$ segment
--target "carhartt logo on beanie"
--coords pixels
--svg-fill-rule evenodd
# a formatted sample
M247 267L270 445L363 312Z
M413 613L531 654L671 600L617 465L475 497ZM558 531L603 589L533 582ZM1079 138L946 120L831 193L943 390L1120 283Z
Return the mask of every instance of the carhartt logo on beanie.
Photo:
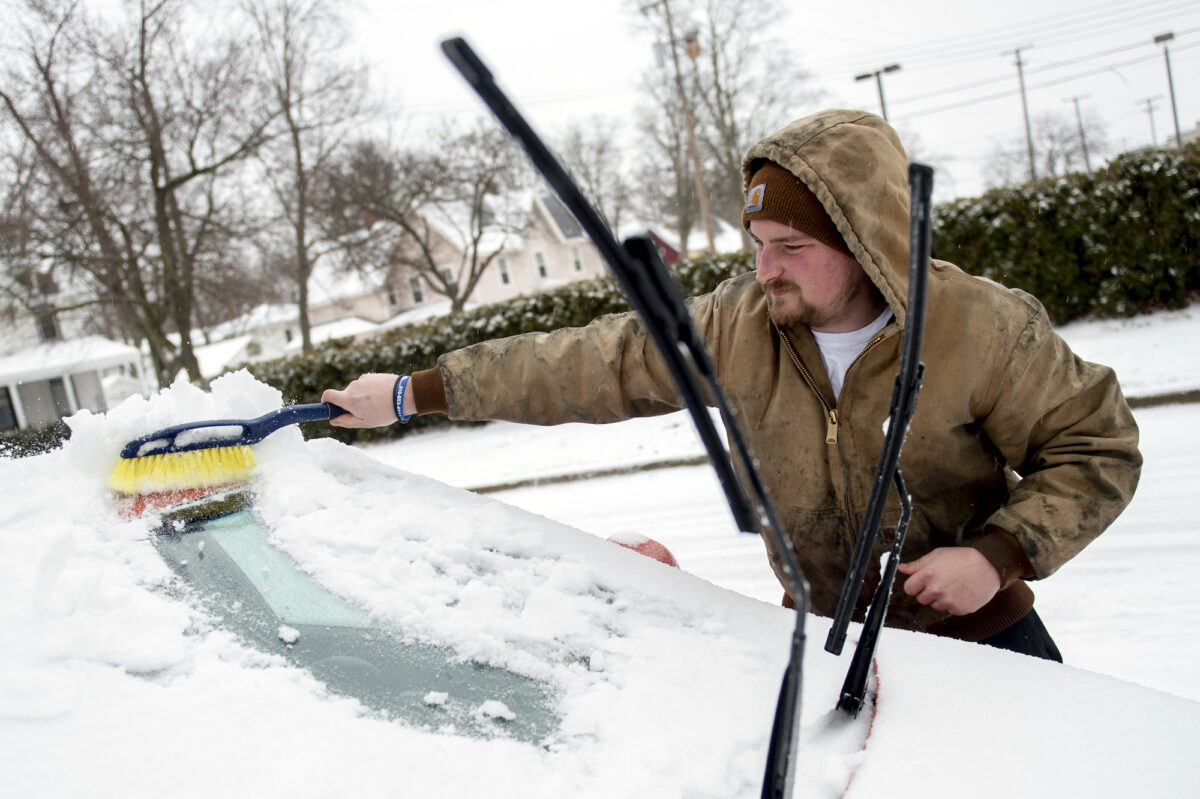
M750 222L756 219L764 219L778 222L808 235L834 249L849 254L849 250L820 202L802 181L776 163L768 161L751 177L742 219L743 226L748 230Z

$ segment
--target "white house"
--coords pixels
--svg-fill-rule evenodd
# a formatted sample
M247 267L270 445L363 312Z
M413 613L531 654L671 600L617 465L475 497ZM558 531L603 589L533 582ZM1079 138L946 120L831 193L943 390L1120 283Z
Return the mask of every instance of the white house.
M67 340L51 340L20 349L0 357L0 430L43 427L83 408L102 413L129 396L147 391L141 352L136 348L97 335Z
M551 193L525 193L515 197L504 198L507 204L518 203L526 223L520 233L491 231L481 243L482 252L497 254L469 297L469 302L478 305L485 305L539 292L575 281L595 278L604 274L605 267L595 246L565 206ZM411 268L397 267L390 277L388 289L398 301L397 312L445 303L445 297L432 289L427 279ZM466 243L452 221L431 213L426 219L440 234L439 258L445 263L439 269L455 280Z
M87 297L82 289L47 280L43 292L46 311L38 314L17 308L0 329L0 430L43 427L79 410L105 411L129 396L151 390L153 380L138 349L93 333L95 326L91 308L80 306L69 312L53 312L53 301L68 305Z

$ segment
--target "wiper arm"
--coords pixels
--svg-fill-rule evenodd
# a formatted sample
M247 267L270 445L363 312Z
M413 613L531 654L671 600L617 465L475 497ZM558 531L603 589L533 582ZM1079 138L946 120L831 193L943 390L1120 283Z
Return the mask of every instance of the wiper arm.
M924 365L920 360L924 326L931 239L930 223L933 169L916 163L909 165L910 199L910 238L908 298L900 364L895 378L885 438L878 469L856 546L825 647L827 651L840 655L857 598L860 593L889 492L895 487L901 503L901 512L891 550L869 609L838 703L840 709L852 715L857 714L863 702L869 669L886 614L911 514L911 503L899 466L899 457L914 412L924 373Z
M796 606L796 623L772 733L762 797L789 797L794 780L804 647L804 626L809 604L809 587L777 517L751 455L717 379L715 367L678 290L656 248L647 237L633 237L620 246L602 218L561 164L496 84L490 71L462 38L442 42L443 51L510 134L519 141L536 168L593 241L637 313L642 317L696 426L704 446L720 480L739 531L766 535L779 555L788 587ZM752 492L747 494L736 474L733 457L722 442L708 410L709 401L719 409L738 465Z

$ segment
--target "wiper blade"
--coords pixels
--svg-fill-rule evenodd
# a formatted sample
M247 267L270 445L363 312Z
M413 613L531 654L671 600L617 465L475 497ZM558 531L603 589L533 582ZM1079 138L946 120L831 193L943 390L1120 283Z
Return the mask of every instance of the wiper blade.
M895 487L901 503L901 515L886 566L882 570L880 583L873 597L838 704L841 710L855 716L862 705L870 665L886 613L911 513L911 503L899 468L899 458L915 408L924 373L924 365L920 360L924 326L931 239L931 201L933 170L928 166L914 163L909 165L910 201L910 237L908 298L900 363L895 379L885 438L878 469L856 546L825 647L827 651L840 655L857 598L860 593L889 492Z
M789 797L794 783L805 635L804 626L809 604L809 587L772 505L748 447L737 426L710 357L680 293L650 238L634 237L620 245L605 222L561 164L494 81L490 71L461 37L443 41L442 50L506 129L521 143L532 163L591 238L635 310L642 317L695 424L724 491L739 531L767 535L780 557L784 574L796 606L796 622L771 738L762 797ZM719 409L738 465L749 486L749 495L736 475L734 457L722 442L708 410L709 401Z

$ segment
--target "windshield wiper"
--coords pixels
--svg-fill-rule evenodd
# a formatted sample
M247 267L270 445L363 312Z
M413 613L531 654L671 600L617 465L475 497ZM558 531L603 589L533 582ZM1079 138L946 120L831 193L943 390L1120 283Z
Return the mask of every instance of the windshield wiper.
M924 164L909 164L910 210L909 284L900 364L895 378L884 443L877 472L852 558L825 647L827 651L840 655L856 601L861 591L874 543L880 535L880 525L887 497L894 485L900 501L901 513L886 564L882 569L880 582L873 596L838 703L838 709L856 716L863 703L869 670L886 614L911 514L911 501L900 470L899 458L915 408L924 373L924 365L920 360L924 326L931 239L931 201L933 170Z
M446 55L506 129L522 145L533 164L591 238L635 310L642 317L695 424L712 465L716 470L739 531L767 536L780 558L783 575L795 604L795 620L789 659L779 696L766 767L762 797L790 797L795 773L805 636L804 627L809 605L809 587L769 498L746 441L740 433L710 357L680 293L652 241L647 237L632 237L620 245L597 210L495 82L490 71L462 38L454 38L441 43ZM722 442L708 409L709 403L718 408L725 426L733 454ZM735 463L748 483L749 494L738 478Z

